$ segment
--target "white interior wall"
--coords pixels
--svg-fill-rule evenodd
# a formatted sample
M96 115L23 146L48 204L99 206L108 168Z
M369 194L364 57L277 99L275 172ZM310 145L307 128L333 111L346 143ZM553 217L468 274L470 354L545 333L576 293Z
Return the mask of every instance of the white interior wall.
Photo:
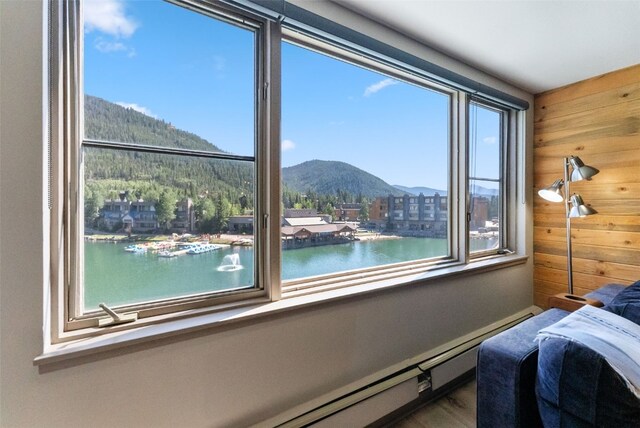
M47 232L42 225L46 202L43 108L43 32L45 25L41 1L2 0L0 8L0 427L118 426L245 426L275 415L505 317L532 305L532 263L472 276L443 280L436 284L407 287L267 318L259 321L138 348L50 372L40 372L31 362L43 349L43 284L47 276L47 265L41 244ZM299 3L344 21L396 45L429 54L427 50L369 22L344 14L335 5L324 2ZM432 52L429 59L521 96L530 97ZM521 241L531 255L531 226L522 229ZM521 204L522 218L530 225L531 208Z

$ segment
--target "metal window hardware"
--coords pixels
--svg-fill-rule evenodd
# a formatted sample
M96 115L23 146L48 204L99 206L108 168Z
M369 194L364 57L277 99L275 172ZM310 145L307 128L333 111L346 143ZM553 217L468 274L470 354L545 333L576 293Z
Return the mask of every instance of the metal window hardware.
M105 311L111 318L104 318L99 320L98 327L104 327L117 325L136 321L138 318L138 313L136 312L124 314L119 314L110 308L104 303L100 303L99 307Z

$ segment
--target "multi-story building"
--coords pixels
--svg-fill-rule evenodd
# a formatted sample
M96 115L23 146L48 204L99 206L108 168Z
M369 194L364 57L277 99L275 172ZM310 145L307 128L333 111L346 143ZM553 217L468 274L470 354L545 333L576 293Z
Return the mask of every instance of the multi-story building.
M229 233L253 233L254 215L238 215L236 216L230 216L228 220L228 227Z
M129 209L129 216L132 218L131 231L140 232L149 232L158 228L157 217L155 211L155 204L152 202L139 199L139 200L131 202Z
M471 210L470 208L471 215L469 227L471 231L478 230L484 228L486 229L489 218L489 199L485 197L481 196L475 196L471 198Z
M438 237L446 235L447 231L448 211L448 197L436 193L430 197L422 194L416 196L407 194L400 196L388 195L386 207L382 203L385 198L377 198L370 210L370 218L375 222L381 222L383 213L386 217L386 228L395 232Z
M334 219L340 221L355 221L359 219L362 205L357 203L350 204L344 203L346 204L341 204L334 208Z
M112 231L122 231L128 233L146 233L155 231L159 228L154 202L141 199L129 201L127 192L121 192L118 199L106 199L101 210L98 224L101 229ZM187 198L176 202L176 216L171 223L171 230L179 233L191 232L195 230L195 212L192 200Z
M121 192L118 199L106 199L101 210L98 224L100 228L111 231L117 228L123 228L123 219L129 213L130 203L127 198L127 193Z
M195 230L195 211L193 202L191 198L185 198L176 203L176 218L171 222L172 226L171 228L173 232L182 233L191 232Z
M386 227L388 220L389 212L388 207L389 201L388 197L376 197L372 202L369 207L369 218L368 227L372 227L382 229Z

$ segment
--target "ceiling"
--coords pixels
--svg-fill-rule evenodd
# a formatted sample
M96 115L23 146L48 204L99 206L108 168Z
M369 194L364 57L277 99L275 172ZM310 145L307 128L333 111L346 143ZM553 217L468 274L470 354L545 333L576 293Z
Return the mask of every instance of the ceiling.
M334 0L345 7L394 29L414 39L534 94L605 73L640 63L640 0Z

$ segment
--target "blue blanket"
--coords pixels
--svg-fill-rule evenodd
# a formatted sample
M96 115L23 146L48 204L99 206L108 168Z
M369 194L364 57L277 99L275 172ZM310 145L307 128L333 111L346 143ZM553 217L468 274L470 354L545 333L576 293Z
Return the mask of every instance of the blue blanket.
M586 305L554 324L539 331L536 340L540 341L550 338L558 338L577 342L600 354L615 371L619 374L636 397L640 398L640 326L624 318L612 313L592 306Z

